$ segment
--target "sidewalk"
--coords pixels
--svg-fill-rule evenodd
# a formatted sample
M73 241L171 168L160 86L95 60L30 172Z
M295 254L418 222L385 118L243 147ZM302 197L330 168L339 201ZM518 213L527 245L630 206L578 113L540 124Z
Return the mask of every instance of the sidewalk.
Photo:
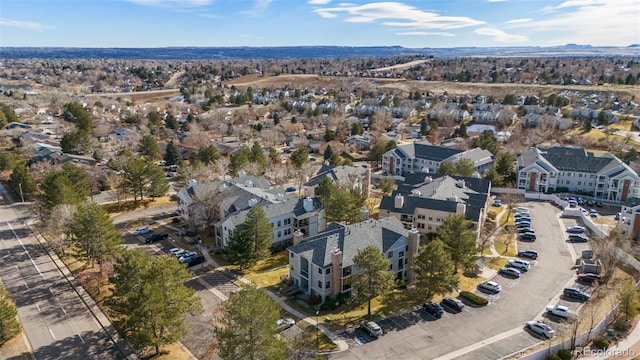
M320 323L313 317L309 317L292 307L285 302L286 299L279 296L267 290L264 291L274 300L279 303L284 310L317 328L321 331L339 347L335 352L340 352L348 349L348 344ZM246 284L251 284L251 282L245 278L237 275L232 272L227 270L219 265L216 261L211 258L206 248L202 247L201 245L197 245L201 253L207 261L203 265L210 265L227 276ZM180 229L166 225L165 226L173 230L180 231ZM210 288L213 285L208 284Z

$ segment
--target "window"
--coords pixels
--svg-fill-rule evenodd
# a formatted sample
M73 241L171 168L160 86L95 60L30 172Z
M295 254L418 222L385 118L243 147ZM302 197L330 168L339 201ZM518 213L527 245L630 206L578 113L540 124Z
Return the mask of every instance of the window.
M403 269L404 267L404 260L402 259L398 259L398 269Z
M393 252L388 252L387 255L388 258L392 258L393 256Z
M290 258L291 256L292 258L296 256L295 255L292 251L290 254Z
M581 186L582 185L581 181L578 181L577 184L579 186Z
M331 268L326 268L325 270L325 274L330 274L331 272Z
M432 230L432 225L428 225L428 230Z
M318 288L322 289L323 287L323 285L321 281L318 281Z
M285 237L286 235L290 235L292 232L292 230L290 229L285 229L284 232Z
M343 277L350 276L352 273L352 266L349 266L342 269L342 275Z
M325 282L325 289L329 289L330 287L330 281L326 281L328 282Z
M323 269L322 268L318 268L318 273L321 274L323 273Z
M420 215L420 214L416 217L419 219L425 220L424 219L427 217L424 215Z
M433 219L433 217L431 216L429 216L429 221L432 221Z
M400 251L398 255L398 257L402 258L403 256L404 258L405 253L404 251Z
M282 236L281 231L278 231L277 236L279 238Z
M425 228L425 224L423 223L417 223L417 228L419 229L423 229Z
M291 219L289 218L290 219L285 219L284 221L284 225L290 225L291 223Z

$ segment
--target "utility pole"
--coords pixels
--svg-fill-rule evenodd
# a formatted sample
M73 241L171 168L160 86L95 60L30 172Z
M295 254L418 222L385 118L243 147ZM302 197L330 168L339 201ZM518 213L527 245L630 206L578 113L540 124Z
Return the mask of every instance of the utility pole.
M319 314L319 310L317 310L315 314L316 314L316 346L318 352L319 350Z
M19 183L19 188L21 199L21 200L24 204L24 198L22 188L21 183Z

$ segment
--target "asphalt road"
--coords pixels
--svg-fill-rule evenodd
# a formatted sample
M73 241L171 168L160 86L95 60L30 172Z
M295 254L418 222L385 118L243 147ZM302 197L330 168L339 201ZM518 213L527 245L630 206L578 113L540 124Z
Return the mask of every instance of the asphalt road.
M22 213L15 214L13 210L2 198L0 206L0 276L6 288L11 292L18 309L18 315L36 360L51 359L117 359L121 357L106 334L49 256L31 232L19 218L25 218Z
M560 224L557 215L560 210L547 203L532 202L521 205L529 207L532 219L532 227L536 230L538 241L530 243L517 243L520 249L528 248L539 251L540 257L533 264L532 268L519 279L513 280L498 275L493 279L502 285L502 292L496 296L487 296L490 300L489 306L479 308L467 307L460 313L445 312L441 319L435 320L418 309L384 319L378 322L387 334L376 340L369 338L356 328L340 334L350 345L350 350L330 357L337 359L498 359L545 340L527 331L524 326L526 321L538 318L551 323L552 319L542 317L546 305L567 301L558 297L564 287L574 284L572 279L574 275L572 254L576 253L566 241L565 226ZM556 325L559 334L567 330L561 325ZM579 307L579 303L568 302L573 309Z

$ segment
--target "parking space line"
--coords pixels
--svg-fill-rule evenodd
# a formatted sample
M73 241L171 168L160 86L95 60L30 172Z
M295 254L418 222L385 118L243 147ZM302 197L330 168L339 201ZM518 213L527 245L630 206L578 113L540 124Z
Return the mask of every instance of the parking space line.
M452 360L456 358L469 353L473 351L507 338L518 333L523 331L523 327L518 327L492 337L470 345L450 353L444 355L435 359L436 360Z

